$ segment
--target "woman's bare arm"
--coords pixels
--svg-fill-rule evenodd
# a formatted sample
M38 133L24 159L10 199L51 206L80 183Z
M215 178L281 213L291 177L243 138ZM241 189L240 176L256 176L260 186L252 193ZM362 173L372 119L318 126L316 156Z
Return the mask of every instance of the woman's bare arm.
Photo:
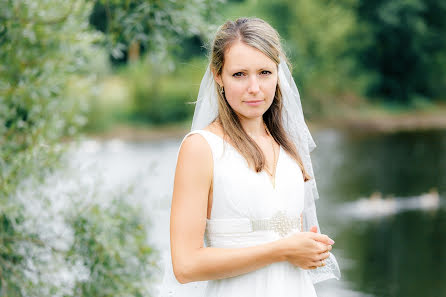
M300 255L296 255L296 246L302 246L301 252L308 255L308 249L312 250L311 261L317 262L321 257L321 253L328 248L319 244L314 240L328 241L328 236L307 232L299 237L292 240L290 238L246 248L225 248L203 247L203 241L206 224L208 197L213 175L213 163L211 150L205 139L201 135L193 134L184 140L179 152L175 176L170 219L170 232L172 263L175 276L180 283L185 283L195 281L226 278L253 271L275 262L291 260L296 264L304 258Z

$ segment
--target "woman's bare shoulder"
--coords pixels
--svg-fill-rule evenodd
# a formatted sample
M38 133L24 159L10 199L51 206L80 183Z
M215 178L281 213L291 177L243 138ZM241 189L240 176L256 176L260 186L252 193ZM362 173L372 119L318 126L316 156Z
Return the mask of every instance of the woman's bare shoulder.
M181 146L178 154L175 178L177 180L189 181L187 183L196 185L202 183L199 181L210 181L212 179L213 161L212 150L206 139L198 133L194 133L187 136L184 140Z
M212 152L210 145L207 141L205 137L199 133L192 133L186 137L183 141L183 143L180 149L180 154L190 157L194 158L194 156L201 157ZM213 133L223 138L223 130L219 123L213 122L201 130L204 130Z
M211 149L207 141L203 136L198 133L193 133L189 135L184 139L180 148L179 155L181 156L185 156L193 158L197 158L202 157L211 152Z

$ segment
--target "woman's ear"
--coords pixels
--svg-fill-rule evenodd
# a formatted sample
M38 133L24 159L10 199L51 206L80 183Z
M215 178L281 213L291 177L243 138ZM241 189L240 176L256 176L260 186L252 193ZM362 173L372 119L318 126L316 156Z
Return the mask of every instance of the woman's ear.
M221 77L221 75L216 74L215 68L214 70L212 67L211 71L212 69L212 72L214 79L219 85L221 87L223 87L223 83Z

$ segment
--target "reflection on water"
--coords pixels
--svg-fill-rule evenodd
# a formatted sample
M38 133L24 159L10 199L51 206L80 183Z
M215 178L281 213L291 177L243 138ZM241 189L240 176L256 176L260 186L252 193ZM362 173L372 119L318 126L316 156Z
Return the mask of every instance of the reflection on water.
M324 130L313 134L318 146L312 156L320 197L317 203L320 224L323 233L330 235L336 242L332 251L338 259L342 274L342 281L330 280L315 285L319 296L402 296L406 297L431 296L446 296L446 272L442 269L446 264L446 213L442 204L446 190L446 131L385 134L353 134L331 130ZM84 164L93 164L96 171L102 173L111 187L121 183L137 180L136 185L140 198L144 203L153 223L151 229L151 240L158 249L168 253L169 243L169 210L177 152L181 139L168 139L154 143L133 143L117 141L97 142L93 141L85 142L74 156ZM429 192L438 199L427 197Z
M366 135L354 135L327 130L316 135L317 148L312 155L321 198L318 204L318 213L320 218L322 231L334 236L336 243L333 250L334 254L338 255L344 282L348 283L352 290L373 296L446 296L446 272L442 269L446 262L446 213L442 206L446 189L446 131L438 131Z
M360 198L356 201L338 205L338 209L337 213L351 221L351 218L369 220L385 216L394 215L400 212L411 210L434 210L439 209L441 201L438 192L435 190L431 190L431 192L412 197L397 197L399 198L392 197L382 198L379 192L373 193L370 197Z

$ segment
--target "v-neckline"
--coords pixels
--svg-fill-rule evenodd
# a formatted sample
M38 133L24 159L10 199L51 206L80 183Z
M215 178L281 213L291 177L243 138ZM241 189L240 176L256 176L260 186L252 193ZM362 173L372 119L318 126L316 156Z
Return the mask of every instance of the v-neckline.
M277 160L275 166L274 179L274 183L273 185L273 180L271 176L265 171L267 170L263 170L259 173L264 173L269 181L269 183L273 190L276 191L277 185L277 177L279 161L281 156L282 147L279 143L279 151ZM243 155L230 143L224 140L221 136L207 130L202 129L202 131L204 131L216 136L217 137L223 142L225 143L242 158L245 159ZM248 169L252 171L251 167Z
M277 185L277 179L278 167L281 154L282 148L279 144L279 148L278 157L275 165L274 180L274 185L273 182L273 178L271 177L270 176L266 170L262 170L262 171L266 176L267 180L268 179L271 186L274 191L276 191Z

